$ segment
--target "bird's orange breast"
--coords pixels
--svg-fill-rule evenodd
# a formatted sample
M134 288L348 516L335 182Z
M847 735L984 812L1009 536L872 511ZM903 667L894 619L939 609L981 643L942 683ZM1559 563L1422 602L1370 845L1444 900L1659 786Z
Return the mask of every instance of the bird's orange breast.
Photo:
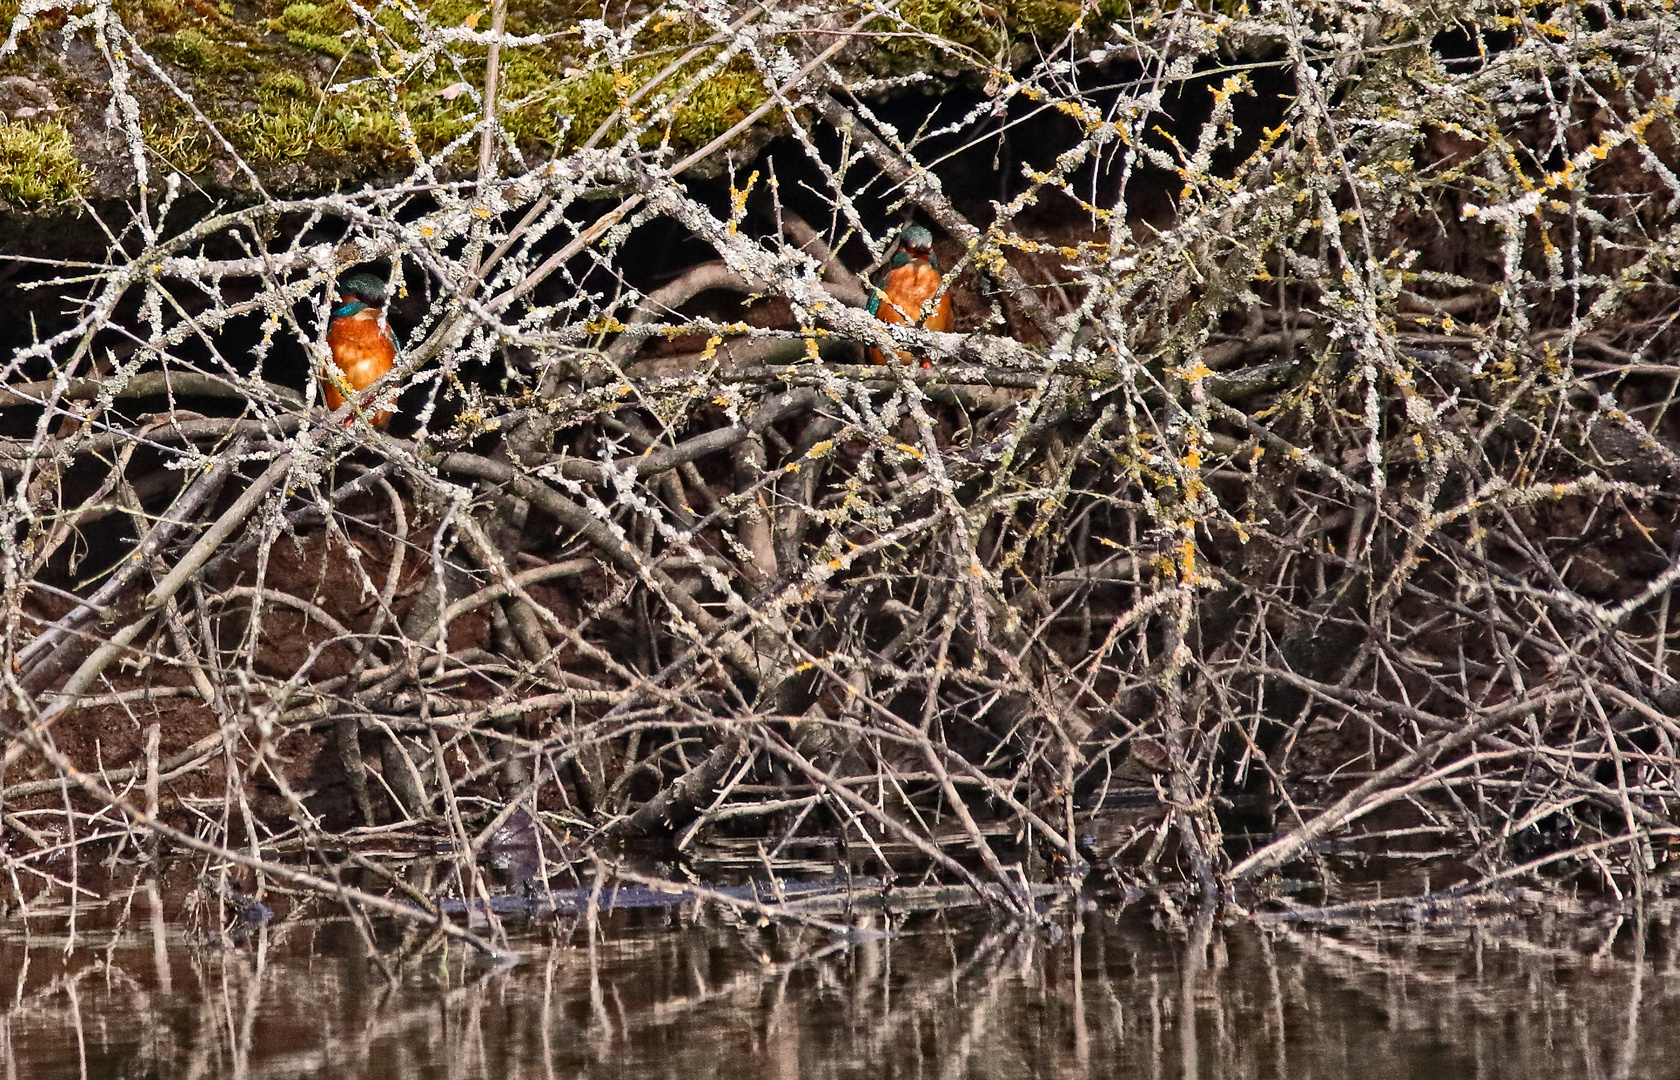
M903 323L916 321L925 304L940 291L942 275L926 260L914 259L903 266L892 269L882 285L885 298L878 307L876 316L886 323ZM927 329L940 332L949 332L953 323L953 311L950 295L946 293L938 298L932 309L918 324ZM878 350L870 349L872 361L879 365L886 362ZM902 362L910 364L912 357L908 352L900 350L897 355ZM931 366L930 362L923 360L923 367Z
M394 367L396 348L388 330L377 317L366 317L360 315L333 320L328 331L328 341L334 363L351 390L359 391L370 386ZM321 379L326 406L331 410L337 410L346 401L329 377ZM383 427L391 413L381 410L370 419L375 426Z

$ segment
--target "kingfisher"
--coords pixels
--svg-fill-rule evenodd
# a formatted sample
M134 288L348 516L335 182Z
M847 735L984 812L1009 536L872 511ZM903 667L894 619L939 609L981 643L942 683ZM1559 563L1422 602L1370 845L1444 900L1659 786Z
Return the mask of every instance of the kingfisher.
M372 275L361 273L346 277L339 285L340 303L332 312L327 334L333 365L350 391L359 391L367 388L392 369L397 352L394 338L383 314L387 292L384 283ZM337 410L346 400L329 372L323 371L320 378L325 402L328 410ZM381 409L369 418L374 427L384 429L392 413Z
M948 292L941 293L942 273L932 253L933 236L928 228L911 224L901 231L897 250L890 261L889 269L871 295L868 311L882 321L891 324L907 323L940 332L950 331L953 321L952 303ZM879 349L871 348L867 351L874 364L883 365L888 362ZM901 349L896 355L905 364L912 363L912 355ZM924 305L937 294L938 298L924 317ZM932 368L932 362L923 358L921 368Z

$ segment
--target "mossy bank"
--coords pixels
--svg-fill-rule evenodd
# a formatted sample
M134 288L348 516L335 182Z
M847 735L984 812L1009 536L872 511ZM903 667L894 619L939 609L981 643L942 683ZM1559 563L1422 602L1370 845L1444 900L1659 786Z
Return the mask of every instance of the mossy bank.
M11 28L10 52L0 65L0 197L12 211L62 211L82 196L123 200L141 181L131 140L123 136L111 85L124 83L145 149L147 181L175 170L214 197L237 201L250 183L233 159L241 157L272 194L311 193L411 174L424 162L441 178L469 174L476 161L491 11L481 0L440 0L365 5L348 0L118 0L107 8L80 4L19 18L19 0L3 0L0 24ZM576 148L591 136L617 139L621 104L634 100L633 118L659 117L637 136L646 149L699 147L732 128L767 99L761 65L729 47L712 25L677 7L630 6L609 11L569 0L513 0L504 18L517 43L501 50L498 118L513 148L530 163ZM1089 37L1123 12L1119 0L1037 0L993 6L974 0L911 0L875 23L882 36L865 38L837 58L848 80L920 72L947 79L1007 70L1048 44ZM772 110L756 137L774 133L778 113ZM663 72L658 90L643 97L636 91ZM782 43L799 48L796 18ZM835 11L848 24L862 11Z

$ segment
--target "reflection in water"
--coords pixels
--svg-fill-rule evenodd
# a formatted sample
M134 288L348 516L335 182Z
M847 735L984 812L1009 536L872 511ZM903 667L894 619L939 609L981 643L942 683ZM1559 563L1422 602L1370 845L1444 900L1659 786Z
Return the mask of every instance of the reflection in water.
M981 919L915 921L899 935L839 944L817 931L756 925L713 912L621 912L604 919L596 936L582 920L527 927L513 937L524 962L499 969L446 943L396 939L312 908L295 909L235 948L200 942L164 914L156 886L141 885L120 896L96 921L83 912L72 944L65 909L0 921L0 1063L7 1077L428 1077L855 1078L1069 1077L1232 1078L1671 1076L1680 1045L1673 910L1643 919L1494 915L1429 926L1305 926L1197 919L1165 930L1140 917L1064 916L1058 930L1013 933ZM384 959L369 960L366 933L375 934Z

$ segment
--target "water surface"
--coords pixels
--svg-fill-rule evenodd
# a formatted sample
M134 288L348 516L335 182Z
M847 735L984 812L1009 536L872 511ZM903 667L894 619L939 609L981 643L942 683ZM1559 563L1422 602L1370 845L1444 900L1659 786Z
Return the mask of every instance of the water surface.
M1047 929L1013 929L979 914L917 918L890 937L847 943L815 930L773 926L710 910L618 912L603 919L594 938L582 918L507 928L521 962L499 967L469 951L382 923L363 926L319 903L301 904L232 946L157 902L157 888L137 886L70 924L61 905L0 919L0 1061L7 1077L316 1077L465 1078L633 1077L637 1080L848 1078L1198 1077L1401 1078L1671 1077L1680 1074L1680 1020L1673 910L1635 918L1587 912L1497 910L1422 923L1332 925L1224 919L1205 926L1159 911L1065 913Z

